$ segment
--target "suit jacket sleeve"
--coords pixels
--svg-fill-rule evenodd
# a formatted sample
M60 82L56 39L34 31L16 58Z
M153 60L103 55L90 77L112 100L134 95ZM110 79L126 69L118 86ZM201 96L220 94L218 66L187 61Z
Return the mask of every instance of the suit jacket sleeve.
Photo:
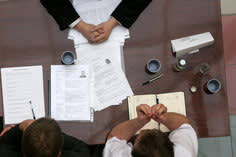
M125 28L130 28L134 22L135 22L138 17L142 12L149 4L152 0L122 0L122 1L114 11L111 16L112 16L118 21L123 25L121 26L127 27Z
M89 157L90 155L89 146L85 143L71 136L64 134L63 133L64 139L64 143L62 152L62 156L68 156L64 154L77 154L78 157ZM67 155L70 156L72 155Z
M40 0L41 4L45 7L51 16L55 19L59 26L61 30L65 29L72 23L77 19L80 17L74 8L69 0ZM127 28L130 28L135 21L142 12L148 5L152 0L122 0L122 1L114 11L111 16L112 16L123 26Z
M2 151L7 152L20 152L21 150L21 140L23 132L19 129L19 125L17 125L8 131L1 137L0 142L0 153L2 153Z
M55 20L59 26L60 30L64 30L72 23L80 17L77 13L76 11L69 0L40 0L41 4L46 8L48 12Z

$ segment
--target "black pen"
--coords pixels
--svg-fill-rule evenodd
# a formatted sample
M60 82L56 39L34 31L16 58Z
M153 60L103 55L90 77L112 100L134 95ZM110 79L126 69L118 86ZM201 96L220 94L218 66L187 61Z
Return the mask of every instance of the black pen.
M159 100L156 96L156 104L159 104ZM158 123L158 128L160 131L160 123Z
M151 82L161 78L163 75L164 77L164 74L160 74L160 75L153 78L147 81L142 84L143 86L148 84L151 83Z
M32 113L34 121L36 119L35 115L32 104L32 101L29 101Z

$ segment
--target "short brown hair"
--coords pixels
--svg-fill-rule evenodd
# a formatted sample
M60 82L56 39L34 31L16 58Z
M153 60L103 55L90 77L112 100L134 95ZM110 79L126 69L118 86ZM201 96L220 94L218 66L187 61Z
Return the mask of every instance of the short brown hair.
M161 132L156 129L152 129L154 130L145 130L145 131L141 136L139 140L135 144L132 151L132 156L135 157L174 157L173 143L169 140L168 136Z
M46 118L40 118L27 127L23 134L22 141L22 151L25 157L57 157L62 148L63 142L63 138L61 130L56 121L52 119Z

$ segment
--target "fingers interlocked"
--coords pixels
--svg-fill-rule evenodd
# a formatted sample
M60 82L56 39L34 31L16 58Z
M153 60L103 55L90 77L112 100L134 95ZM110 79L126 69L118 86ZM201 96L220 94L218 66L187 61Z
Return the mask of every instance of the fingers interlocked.
M167 113L167 106L166 108L163 104L159 104L153 105L151 108L149 105L145 104L140 104L142 105L137 106L137 111L138 115L143 114L149 117L154 119L155 120L160 118L163 114Z

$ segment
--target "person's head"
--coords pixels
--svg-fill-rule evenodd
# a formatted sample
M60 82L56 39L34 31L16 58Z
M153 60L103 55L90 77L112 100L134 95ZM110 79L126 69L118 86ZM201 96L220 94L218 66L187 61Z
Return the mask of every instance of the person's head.
M168 136L161 132L156 129L151 129L153 130L145 130L141 132L135 141L135 143L132 152L132 156L135 157L174 157L173 143L169 140Z
M25 131L23 132L22 143L22 151L24 155L24 157L58 157L61 155L61 151L63 143L63 138L61 130L56 121L52 119L46 118L40 118L32 123L31 125L27 127Z

